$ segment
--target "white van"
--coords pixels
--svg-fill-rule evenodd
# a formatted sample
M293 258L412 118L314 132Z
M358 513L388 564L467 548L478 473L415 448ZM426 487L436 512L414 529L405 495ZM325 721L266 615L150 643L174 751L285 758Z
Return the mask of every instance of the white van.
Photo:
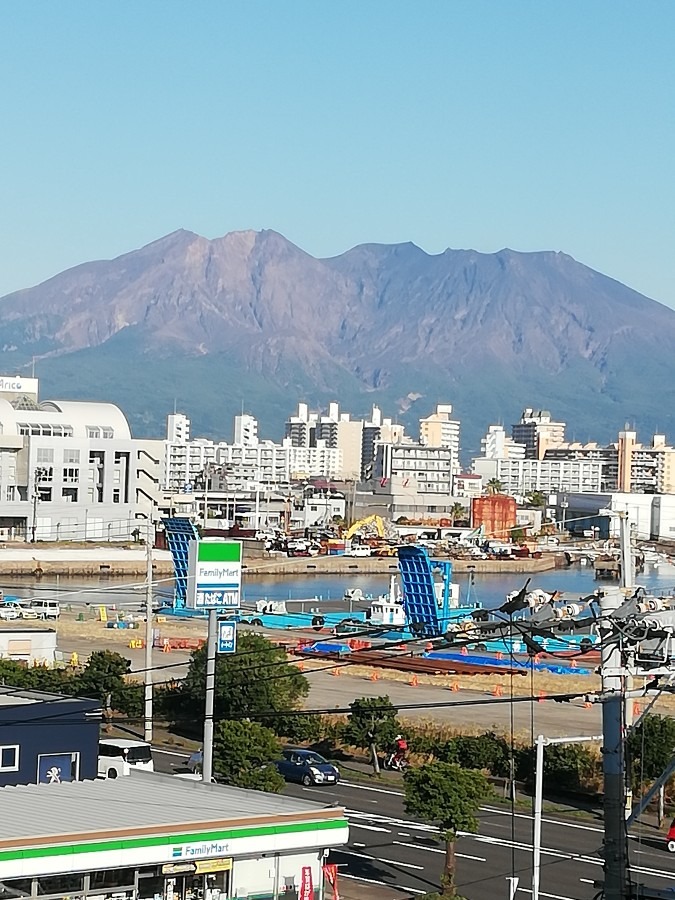
M41 599L37 600L33 600L31 606L37 614L39 618L46 619L58 619L60 615L60 605L58 601L54 600L46 600Z
M99 741L98 769L98 777L105 778L115 778L129 775L131 767L154 772L154 766L150 744L142 741L124 739L106 738Z

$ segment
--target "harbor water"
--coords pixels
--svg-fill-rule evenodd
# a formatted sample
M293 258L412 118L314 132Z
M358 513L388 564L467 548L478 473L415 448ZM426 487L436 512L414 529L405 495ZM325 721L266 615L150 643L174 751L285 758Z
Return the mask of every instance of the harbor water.
M317 600L339 605L346 589L360 589L365 599L388 592L389 578L385 575L357 575L258 576L245 578L243 585L243 603L253 607L258 600L279 601ZM142 581L134 578L124 582L103 578L62 577L58 579L6 578L0 585L5 595L15 595L23 599L43 598L52 596L64 605L99 604L138 608L144 599L145 588ZM459 574L453 578L460 586L460 604L479 603L490 610L502 604L507 593L521 588L528 576L494 574L475 574L471 585L469 575ZM550 593L557 591L564 593L562 599L570 602L594 592L599 586L613 584L595 580L592 566L576 566L532 575L529 589L540 588ZM659 595L675 591L675 565L661 564L658 568L648 565L645 572L636 577L636 583ZM154 587L155 599L170 601L173 589L171 579L164 579Z

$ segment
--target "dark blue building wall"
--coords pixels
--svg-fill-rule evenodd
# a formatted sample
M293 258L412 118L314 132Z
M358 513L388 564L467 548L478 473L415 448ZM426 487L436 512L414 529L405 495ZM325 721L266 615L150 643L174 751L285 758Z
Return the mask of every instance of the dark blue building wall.
M97 775L98 746L101 713L99 701L73 698L59 698L54 695L46 695L49 699L39 700L39 692L29 692L34 701L22 703L18 692L14 692L11 704L3 704L0 692L0 786L72 780L94 779ZM5 766L15 754L13 747L19 748L15 763L18 767L16 771L7 771Z

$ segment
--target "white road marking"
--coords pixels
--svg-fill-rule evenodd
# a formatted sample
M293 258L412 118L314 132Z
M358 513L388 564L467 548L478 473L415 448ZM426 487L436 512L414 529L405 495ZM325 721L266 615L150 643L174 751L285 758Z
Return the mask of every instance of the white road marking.
M383 794L403 797L404 796L403 792L394 791L377 788L360 784L351 783L344 781L338 782L341 786Z
M365 848L367 845L363 843L357 842L353 842L351 845L351 846L361 848Z
M391 833L390 829L383 828L370 825L361 824L357 822L351 821L350 824L354 828L376 832L387 833Z
M412 836L409 833L399 832L398 832L398 836L409 838Z
M342 872L341 872L340 877L372 884L399 891L402 889L384 882L371 879L363 878ZM406 887L401 890L409 893L420 894L424 894L428 891L416 889L410 887Z
M547 893L540 891L539 896L543 897L552 898L552 900L575 900L575 898L571 898L559 895ZM532 890L526 888L518 887L516 891L524 892L532 895Z
M430 852L440 854L444 854L445 850L439 848L429 847L421 845L410 843L397 841L393 841L392 844L406 847L418 850Z
M421 866L374 856L369 854L364 854L355 852L348 850L339 850L338 852L347 855L353 856L373 862L388 864L398 867L398 866L411 869L422 871L424 867Z
M579 880L580 882L589 884L594 885L595 883L593 879L580 878Z

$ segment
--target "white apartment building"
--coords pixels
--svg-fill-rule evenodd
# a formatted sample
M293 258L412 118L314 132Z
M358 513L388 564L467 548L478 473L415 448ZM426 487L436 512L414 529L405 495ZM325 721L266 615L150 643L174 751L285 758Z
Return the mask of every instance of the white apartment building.
M142 520L152 516L159 502L163 441L133 440L126 419L120 409L112 404L70 401L37 401L37 379L0 379L0 383L19 385L13 390L0 391L0 535L2 539L53 540L129 540L137 527L143 528Z
M451 404L438 404L435 413L419 421L420 433L420 444L432 447L441 447L451 449L453 454L452 467L453 474L458 474L460 470L459 460L460 440L460 422L451 418L452 408Z
M402 488L415 487L418 493L434 493L451 495L453 486L453 469L454 453L450 447L429 447L419 444L392 444L380 442L376 444L373 477L385 485L390 478L400 477Z
M247 414L241 414L234 417L234 444L249 447L255 447L258 443L258 422L256 418Z
M482 476L484 484L495 478L500 482L503 493L515 495L523 495L535 491L546 493L557 492L601 492L603 465L599 460L579 459L489 459L482 457L473 460L473 472Z
M512 437L508 436L503 426L499 425L490 425L486 434L481 440L481 451L483 456L489 459L521 459L525 458L526 452L526 448L524 444L520 444L515 442Z
M291 480L305 480L315 477L324 477L328 479L338 479L341 475L343 465L342 450L326 446L322 441L319 446L306 448L298 447L288 447L290 474Z
M167 417L167 440L173 443L187 443L190 439L190 428L191 424L190 420L185 414L175 413Z

